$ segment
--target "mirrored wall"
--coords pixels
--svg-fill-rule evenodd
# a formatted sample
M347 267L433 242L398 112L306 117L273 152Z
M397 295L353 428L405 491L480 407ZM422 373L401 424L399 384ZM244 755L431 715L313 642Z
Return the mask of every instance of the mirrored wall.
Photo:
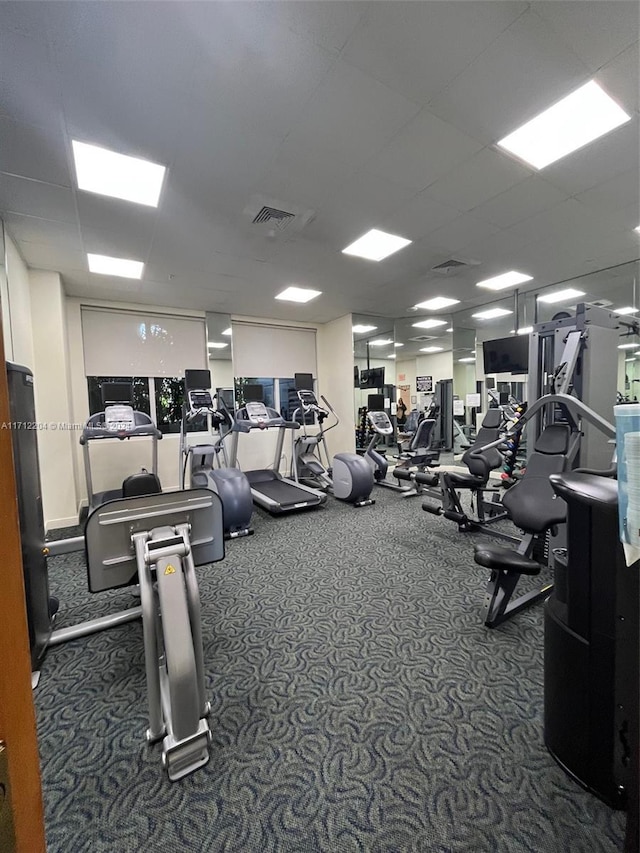
M233 396L234 381L232 355L232 332L230 315L207 312L206 317L208 360L208 365L211 375L212 388L215 392L222 388L225 395L225 402L230 409L234 409Z

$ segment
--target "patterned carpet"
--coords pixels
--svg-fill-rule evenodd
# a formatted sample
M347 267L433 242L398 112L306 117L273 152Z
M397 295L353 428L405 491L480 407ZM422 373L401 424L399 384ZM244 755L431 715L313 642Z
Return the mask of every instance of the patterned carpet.
M355 853L486 851L493 853L611 853L622 850L626 817L579 788L555 764L542 744L542 608L529 609L494 631L485 630L480 616L486 573L473 564L473 538L458 534L455 525L422 512L420 499L402 500L395 492L377 488L375 506L358 509L331 500L325 509L276 519L255 511L253 537L228 543L225 561L199 571L213 742L208 766L177 783L170 783L160 765L159 748L145 745L146 699L140 623L133 623L49 650L36 696L49 853L101 853L148 852ZM89 596L80 556L51 560L51 589L62 601L59 627L130 605L130 591Z

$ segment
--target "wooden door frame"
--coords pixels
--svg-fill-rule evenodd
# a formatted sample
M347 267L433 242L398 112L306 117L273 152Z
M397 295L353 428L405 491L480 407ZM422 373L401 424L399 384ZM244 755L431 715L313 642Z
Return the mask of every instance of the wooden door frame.
M0 353L2 368L0 372L0 508L0 540L3 550L0 568L0 738L6 744L9 769L10 793L18 853L46 853L40 770L35 713L31 683L31 668L17 500L13 458L11 429L5 426L11 422L2 328L0 321Z

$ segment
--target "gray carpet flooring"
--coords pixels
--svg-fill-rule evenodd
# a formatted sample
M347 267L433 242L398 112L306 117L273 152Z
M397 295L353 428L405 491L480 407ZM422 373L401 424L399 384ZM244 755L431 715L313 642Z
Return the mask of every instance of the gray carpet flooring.
M403 499L395 492L376 488L376 505L358 510L330 499L325 509L275 519L256 509L253 537L228 543L225 561L198 569L213 742L208 766L173 784L161 769L159 748L145 745L146 699L141 624L133 623L49 650L36 698L49 853L82 853L251 851L257 853L357 853L485 851L493 853L611 853L623 849L625 818L573 783L548 755L542 740L543 692L543 607L531 608L492 632L484 628L480 613L487 573L472 562L474 536L458 534L455 525L422 512L420 498ZM62 599L58 628L132 604L130 590L90 596L80 554L50 560L51 591Z

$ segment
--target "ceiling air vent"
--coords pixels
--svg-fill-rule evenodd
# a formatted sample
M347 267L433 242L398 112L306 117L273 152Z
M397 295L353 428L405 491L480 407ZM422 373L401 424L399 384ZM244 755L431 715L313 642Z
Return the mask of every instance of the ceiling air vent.
M295 216L295 214L264 205L254 218L252 223L256 224L271 223L280 230L284 230L290 222Z
M480 261L472 259L451 258L431 268L431 271L441 275L447 275L452 272L458 271L462 267L479 265Z
M291 236L300 232L315 217L315 210L306 209L288 202L255 194L250 200L242 213L250 220L252 229L271 239L279 238L287 239Z
M410 341L417 342L423 342L435 340L437 339L437 336L429 335L419 335L414 337L409 338Z

